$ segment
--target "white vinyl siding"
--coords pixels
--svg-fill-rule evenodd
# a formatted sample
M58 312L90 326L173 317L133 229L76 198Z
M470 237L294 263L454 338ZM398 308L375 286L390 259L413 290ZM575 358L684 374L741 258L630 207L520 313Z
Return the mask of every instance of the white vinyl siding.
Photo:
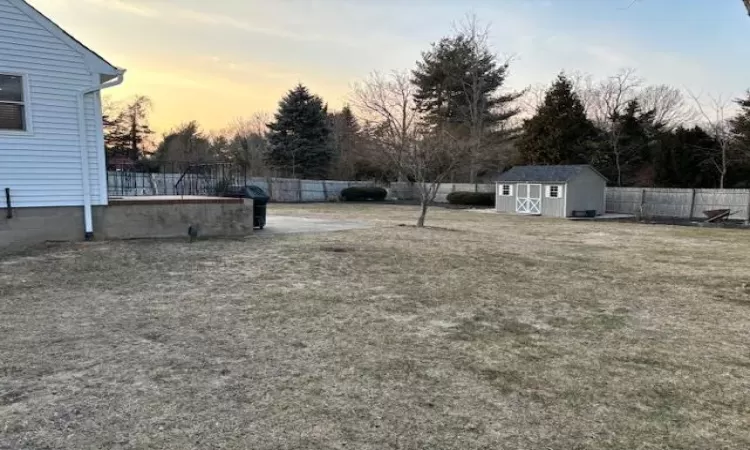
M0 189L10 188L14 207L71 206L83 205L82 178L78 116L78 92L99 83L99 75L91 73L82 54L67 44L7 0L0 0L0 73L23 74L27 88L25 92L30 128L27 133L4 133L0 129ZM89 172L92 203L98 205L107 204L102 142L101 109L97 94L86 95L84 106L86 125L86 147L89 154ZM4 207L4 200L0 200L0 208Z

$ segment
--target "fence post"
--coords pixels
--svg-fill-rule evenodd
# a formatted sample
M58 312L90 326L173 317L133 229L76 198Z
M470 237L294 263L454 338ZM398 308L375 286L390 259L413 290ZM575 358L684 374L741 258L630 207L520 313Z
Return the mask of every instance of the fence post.
M323 201L328 201L328 194L326 180L323 180L322 182L323 190L323 194L324 198Z
M303 200L302 187L302 180L300 179L298 179L298 195L299 201L301 204Z
M692 219L694 215L695 204L696 196L696 189L694 188L693 187L692 192L690 210L689 220L693 220Z
M641 197L639 210L639 214L640 218L644 218L644 209L646 193L646 189L641 190Z
M750 225L750 190L746 190L746 194L748 197L748 203L747 216L746 225Z

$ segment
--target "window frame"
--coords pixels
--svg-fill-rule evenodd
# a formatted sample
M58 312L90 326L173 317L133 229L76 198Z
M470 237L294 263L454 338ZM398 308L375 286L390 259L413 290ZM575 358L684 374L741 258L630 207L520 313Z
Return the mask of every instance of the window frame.
M511 184L506 184L500 183L499 186L499 196L506 197L512 197L513 195L513 185ZM508 194L504 194L505 187L508 187Z
M0 135L17 135L25 136L33 134L33 129L31 117L31 96L29 80L29 76L27 73L10 71L4 70L0 67L0 75L15 76L21 78L22 94L23 102L0 101L0 103L7 104L21 105L23 109L24 129L22 130L0 128Z
M563 193L563 185L547 185L545 191L545 197L548 198L560 199L564 198ZM556 194L558 195L552 195L552 188L556 188Z

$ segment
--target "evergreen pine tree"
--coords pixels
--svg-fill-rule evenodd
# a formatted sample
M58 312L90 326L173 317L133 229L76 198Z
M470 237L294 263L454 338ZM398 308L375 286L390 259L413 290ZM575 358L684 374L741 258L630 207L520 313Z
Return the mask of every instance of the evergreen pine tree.
M275 116L275 121L269 124L268 142L270 147L266 157L269 165L292 177L318 179L326 177L332 160L332 148L330 140L330 127L327 114L327 109L320 97L311 94L306 87L300 84L292 90L280 101L278 110Z
M618 186L634 185L649 185L654 183L653 168L655 158L653 153L663 125L655 121L656 110L643 111L638 100L634 99L627 103L623 112L614 114L610 119L612 128L609 134L608 150L598 159L597 164L600 171ZM647 172L653 175L646 176Z
M705 155L708 149L717 148L718 144L707 132L698 126L689 129L681 126L672 132L663 132L660 137L654 162L655 172L655 182L657 186L686 188L708 188L713 187L719 182L714 170L705 163Z
M498 160L502 142L509 139L516 132L503 124L520 112L512 103L521 95L517 93L502 93L501 90L508 76L508 63L500 63L487 42L487 35L479 29L477 22L471 22L454 36L444 38L432 45L431 49L423 54L412 74L412 81L416 89L414 100L417 110L421 113L425 123L433 128L448 130L453 137L466 143L470 149L464 167L468 172L468 182L475 182L476 174Z
M458 124L468 124L472 119L472 115L482 114L485 128L489 129L519 113L515 108L502 108L517 98L518 94L498 95L499 91L505 82L508 74L508 64L498 64L497 57L484 44L461 32L457 36L444 38L434 45L430 51L423 53L422 60L417 62L417 69L413 71L413 82L417 89L415 100L418 111L424 113L427 122L434 125L447 123ZM480 110L472 112L472 108Z
M149 114L151 107L151 100L147 97L138 95L118 111L114 111L103 116L105 146L108 156L125 156L134 162L144 155L146 148L150 143L149 138L153 133L148 124Z
M332 134L333 156L335 162L333 171L335 176L341 179L348 179L355 176L355 166L360 145L360 135L361 129L350 107L347 104L341 111L330 115L330 119Z
M750 91L748 91L746 99L739 99L735 102L740 106L741 110L737 116L730 121L731 130L737 141L738 150L750 158Z
M538 108L534 116L524 121L522 134L517 144L522 159L525 163L545 165L591 163L594 159L593 153L595 141L597 137L597 130L593 124L587 117L582 102L574 91L572 83L564 74L560 74L557 79L546 93L543 104Z

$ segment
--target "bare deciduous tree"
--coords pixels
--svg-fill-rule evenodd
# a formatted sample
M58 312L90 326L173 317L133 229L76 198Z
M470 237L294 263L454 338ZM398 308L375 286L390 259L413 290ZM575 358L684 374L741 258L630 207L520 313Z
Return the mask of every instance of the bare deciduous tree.
M384 154L402 179L412 181L420 197L420 214L416 222L417 227L424 227L427 210L435 198L440 185L459 168L470 152L469 146L464 143L460 143L452 136L447 127L422 127L413 102L414 88L406 73L394 73L388 77L375 73L363 82L355 86L352 101L353 106L357 109L371 138L377 145L376 150Z
M412 179L420 198L420 214L417 220L416 227L424 227L427 212L429 207L433 202L442 183L447 181L460 167L471 153L471 148L467 143L458 141L450 132L444 129L434 130L421 134L415 142L409 148L401 162L401 169Z
M365 130L377 141L383 151L387 154L389 162L397 172L399 181L405 180L406 174L398 169L403 166L402 160L415 140L418 120L418 115L413 101L414 87L410 80L408 72L394 72L389 76L374 72L364 81L355 85L351 100L353 107L357 110L357 115L363 122Z
M587 109L587 114L603 132L607 140L607 151L614 164L617 175L617 186L622 185L623 162L623 153L628 150L621 147L622 124L617 118L622 116L628 104L636 100L644 113L653 112L653 123L667 129L671 129L681 124L695 119L695 111L689 107L681 90L664 85L654 85L644 86L643 82L634 69L623 69L615 75L597 83L592 83L590 77L580 78L586 82L579 84L578 93Z
M637 76L634 69L622 69L620 72L586 89L587 93L588 113L594 122L605 135L607 140L607 150L615 165L618 186L622 186L623 156L623 148L620 146L623 128L619 119L629 102L637 98L638 92L642 82Z
M228 142L228 157L246 170L252 176L265 176L269 174L269 170L265 163L265 154L269 148L265 137L267 132L267 125L271 120L271 115L266 112L257 112L249 118L238 118L226 129L221 132Z
M477 164L482 157L483 144L486 134L485 123L487 107L486 100L484 93L487 83L483 76L484 74L478 66L479 56L488 47L489 27L481 28L480 24L476 15L471 15L456 29L457 33L466 37L473 53L476 55L466 77L462 79L463 89L468 107L467 115L469 132L469 183L476 183Z
M644 87L637 95L640 104L644 111L655 111L654 121L661 124L667 129L671 130L680 125L694 121L697 117L696 111L691 107L680 89L674 88L667 85L653 85Z
M639 90L642 84L642 80L636 75L635 69L629 68L620 70L617 74L599 82L593 86L593 92L589 92L589 98L587 99L590 103L588 112L592 120L601 128L606 131L610 131L612 124L612 118L621 113L630 101L637 98Z
M709 96L709 100L706 104L701 100L700 95L696 95L691 92L689 94L693 100L700 115L700 119L704 122L702 125L708 134L712 136L717 146L716 148L707 148L703 149L706 155L706 163L710 164L718 173L720 182L719 188L723 189L727 172L733 161L732 145L734 140L727 116L727 112L730 106L730 101L719 96L717 97Z

